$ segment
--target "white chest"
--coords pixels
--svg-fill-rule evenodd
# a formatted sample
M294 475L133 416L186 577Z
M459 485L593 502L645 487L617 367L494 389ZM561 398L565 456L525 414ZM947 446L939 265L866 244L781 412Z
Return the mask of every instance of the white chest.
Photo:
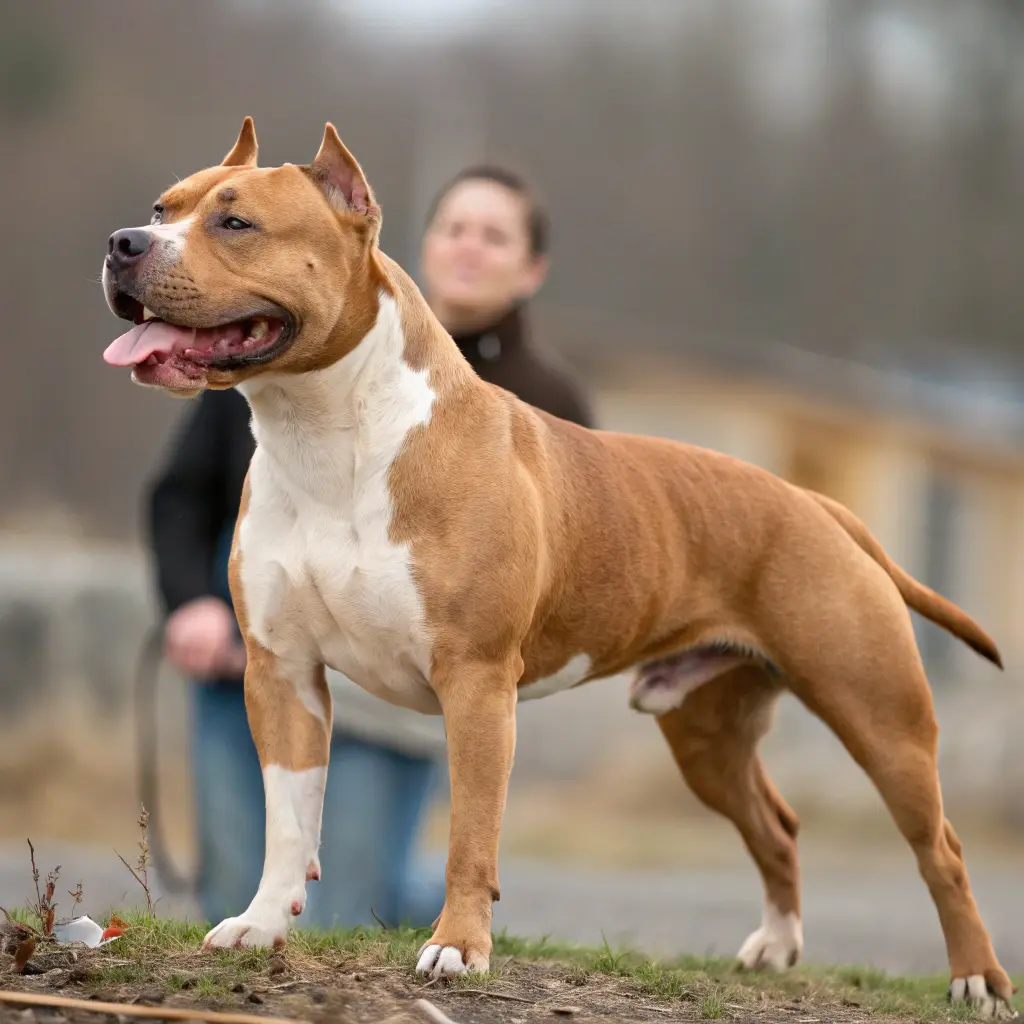
M251 474L251 508L241 526L241 580L251 630L260 643L284 659L320 660L370 691L394 703L430 711L436 702L429 688L430 648L420 596L412 579L410 555L405 546L391 544L376 528L362 529L355 514L311 506L297 507L268 471L258 451Z
M389 323L390 336L367 337L359 348L326 371L266 384L250 394L258 447L251 466L249 506L240 527L241 582L250 628L257 641L287 662L321 661L384 700L431 714L440 710L429 684L431 647L421 598L413 579L409 546L394 543L389 535L394 512L388 474L410 431L428 423L434 396L423 374L415 373L402 360L394 321Z

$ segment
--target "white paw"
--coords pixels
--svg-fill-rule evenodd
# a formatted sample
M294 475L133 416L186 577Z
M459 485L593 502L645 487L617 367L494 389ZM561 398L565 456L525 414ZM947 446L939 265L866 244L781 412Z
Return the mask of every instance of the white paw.
M766 909L762 926L748 937L737 954L742 966L746 969L769 968L782 971L794 966L800 958L803 943L802 926L799 918L793 913L783 915L770 907Z
M990 989L983 975L975 975L965 978L953 978L949 991L949 1000L954 1003L965 1002L972 1006L982 1019L1016 1019L1019 1015L1009 1004Z
M282 922L280 918L272 920L265 916L252 913L248 911L240 917L226 919L211 930L204 939L203 949L249 947L281 947L286 943L287 921Z
M472 971L486 973L489 968L489 960L471 953L468 964L464 962L462 953L457 947L428 944L422 947L416 970L420 975L428 975L433 979L455 977Z

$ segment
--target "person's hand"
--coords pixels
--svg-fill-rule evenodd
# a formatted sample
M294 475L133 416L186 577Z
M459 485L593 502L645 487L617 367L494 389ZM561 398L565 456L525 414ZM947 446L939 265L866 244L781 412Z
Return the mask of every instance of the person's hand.
M170 615L165 626L165 657L177 669L184 674L200 680L218 677L240 677L245 671L245 650L237 641L234 615L228 604L218 597L202 597L187 603Z

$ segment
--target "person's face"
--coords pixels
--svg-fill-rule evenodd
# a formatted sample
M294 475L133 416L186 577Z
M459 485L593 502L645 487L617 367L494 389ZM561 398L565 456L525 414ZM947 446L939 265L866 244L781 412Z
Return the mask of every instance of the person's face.
M531 256L527 223L526 200L496 182L470 179L459 183L442 199L423 239L421 261L427 299L445 326L466 324L500 315L516 302L532 295L542 284L547 268L546 259Z

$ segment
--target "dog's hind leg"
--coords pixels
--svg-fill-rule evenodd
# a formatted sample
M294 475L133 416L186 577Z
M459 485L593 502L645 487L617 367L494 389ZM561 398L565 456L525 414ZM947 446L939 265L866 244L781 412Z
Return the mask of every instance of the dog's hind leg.
M886 669L873 685L856 675L856 665L850 664L844 678L833 676L827 684L810 689L805 685L794 685L799 697L835 731L853 757L870 776L915 855L922 876L934 900L946 942L951 974L951 999L976 1003L987 1016L1008 1016L1013 987L997 959L970 888L960 842L944 814L937 767L938 729L927 682L911 638L890 637Z
M882 571L863 561L838 577L823 566L802 591L787 584L793 573L779 572L764 619L773 634L771 646L781 663L791 690L834 731L854 759L870 777L911 848L936 907L946 943L951 975L951 999L973 1003L988 1016L1011 1016L1012 983L998 961L970 888L960 843L944 812L938 773L938 730L932 697L916 645L909 615L897 589Z
M738 954L742 965L749 968L762 966L785 969L798 961L803 945L796 836L799 822L767 776L756 747L769 728L779 690L778 680L757 666L743 666L690 692L678 708L658 717L659 726L688 785L703 803L731 820L740 833L763 878L765 897L762 925L746 939Z
M290 920L304 910L307 880L320 879L318 852L329 751L332 715L331 700L322 665L303 662L286 663L250 639L247 643L245 698L250 727L262 767L266 801L266 842L264 868L259 888L247 910L241 916L225 920L207 934L203 947L278 946L285 942Z

